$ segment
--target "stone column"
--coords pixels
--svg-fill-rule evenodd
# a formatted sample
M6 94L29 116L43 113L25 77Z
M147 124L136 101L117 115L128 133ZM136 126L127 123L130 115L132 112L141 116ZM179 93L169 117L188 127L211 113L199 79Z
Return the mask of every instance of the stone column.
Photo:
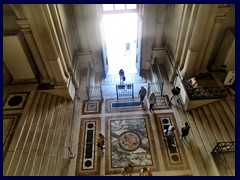
M196 18L194 27L192 35L188 49L186 59L185 61L183 71L182 69L181 73L184 77L185 74L194 74L195 70L195 66L197 62L198 55L201 47L202 42L202 38L204 35L205 30L208 20L209 14L211 9L211 5L200 5L199 8L198 13Z
M89 5L83 4L77 4L79 5L73 4L75 5L70 6L70 12L72 16L75 21L74 22L76 29L77 34L76 35L77 39L77 43L79 51L82 53L90 52L91 51L88 43L87 34L87 30L85 24L84 19L86 19L89 17L84 17L83 12L83 8L85 8Z
M165 4L160 4L162 5L158 5L157 19L156 28L155 40L154 44L154 48L160 48L164 47L165 43L164 42L164 30L166 18L167 9L167 5Z
M40 53L43 58L44 61L49 61L45 63L51 66L47 69L48 73L52 73L53 77L52 77L55 85L62 86L67 84L67 79L64 74L63 70L59 57L54 40L52 36L51 31L49 26L49 22L45 14L44 7L44 5L35 4L33 5L22 5L25 11L31 27L33 34L36 39L36 42L38 46Z
M175 53L175 61L173 62L173 66L174 68L178 68L179 63L181 58L181 53L182 55L184 43L187 32L188 25L189 21L189 18L191 13L192 5L187 4L185 5L184 6L183 15L181 25L180 31L178 39L178 42Z
M229 10L229 7L224 6L217 8L217 13L214 24L212 30L211 36L209 40L207 48L205 54L203 58L203 60L202 64L200 68L200 72L204 73L208 72L208 64L210 60L210 57L212 53L213 49L215 45L216 40L218 36L218 34L221 28L222 21L226 19L226 14Z
M49 82L49 78L47 73L46 70L45 65L44 67L43 61L39 52L35 41L32 33L30 27L28 20L16 20L16 23L21 27L21 31L22 31L29 48L33 57L35 63L37 67L40 74L40 79L42 83L47 83Z
M212 51L214 46L215 46L215 42L216 40L221 27L221 20L216 19L215 23L214 24L210 39L205 54L203 58L203 62L202 63L200 72L204 73L208 72L207 65L208 67L208 62L209 62Z

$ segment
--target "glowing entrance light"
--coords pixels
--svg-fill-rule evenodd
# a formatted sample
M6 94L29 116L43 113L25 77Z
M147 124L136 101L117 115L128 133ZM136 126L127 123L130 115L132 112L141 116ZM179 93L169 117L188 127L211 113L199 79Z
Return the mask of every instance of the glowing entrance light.
M137 13L125 13L121 14L104 14L103 16L103 20L104 34L106 45L107 50L108 58L109 69L108 74L118 74L119 70L123 68L127 75L128 74L137 73L136 64L136 52L137 30ZM126 50L126 45L127 41L130 45L131 46L127 49Z

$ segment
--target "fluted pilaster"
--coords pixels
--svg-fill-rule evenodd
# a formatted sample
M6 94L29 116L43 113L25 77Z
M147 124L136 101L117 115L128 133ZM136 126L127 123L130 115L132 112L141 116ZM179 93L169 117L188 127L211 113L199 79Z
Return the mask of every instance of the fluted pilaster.
M206 26L208 21L209 13L211 9L211 5L200 5L199 8L192 35L188 49L186 59L185 61L183 70L181 72L182 75L189 74L194 74L194 73L196 70L196 64L198 59L198 55L200 51L201 46Z
M36 39L36 42L38 46L41 55L45 63L45 66L49 75L50 75L51 79L55 85L66 85L67 83L67 79L64 74L63 70L62 65L59 58L58 52L54 43L53 37L50 30L49 23L44 10L44 5L35 4L33 5L22 5L25 11L31 27L33 34L33 35Z
M39 52L35 41L31 30L30 27L28 20L17 20L16 23L21 27L21 31L22 31L28 46L33 56L34 61L40 74L41 82L45 83L49 82L49 79L47 74L46 69L44 66L41 56Z

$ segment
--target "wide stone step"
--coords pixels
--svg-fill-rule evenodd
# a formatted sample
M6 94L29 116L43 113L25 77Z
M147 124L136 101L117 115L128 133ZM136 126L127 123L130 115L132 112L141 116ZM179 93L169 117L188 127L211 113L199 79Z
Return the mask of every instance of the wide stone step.
M57 117L58 119L53 139L51 152L50 159L47 171L47 176L51 176L54 175L55 167L58 156L59 151L59 147L61 134L63 127L64 118L66 111L67 100L63 100L61 106L59 116Z
M25 176L29 176L31 174L31 170L35 161L37 157L37 152L40 144L41 137L44 127L46 123L46 119L49 109L48 111L50 104L53 95L49 94L48 94L45 101L44 100L44 105L43 109L41 113L41 120L39 122L38 127L37 127L35 136L32 142L31 151L29 152L29 156L28 161L27 161L24 169L25 169L24 173L22 174Z
M200 118L198 114L197 110L193 109L195 110L190 110L192 111L194 122L195 120L196 128L197 128L199 133L199 138L197 133L196 135L196 139L201 138L201 140L202 144L205 149L205 151L210 152L211 152L213 148L212 147L207 134L205 131L204 127L203 126ZM200 140L196 141L199 142L199 141Z
M221 119L221 117L218 112L214 104L210 104L208 105L211 112L217 125L218 126L223 137L223 140L226 141L231 141L231 138L228 132Z
M231 110L231 111L235 117L235 97L234 97L230 95L229 94L226 98L226 100Z
M68 131L70 135L71 129L71 123L73 111L73 102L71 101L67 101L67 105L65 114L62 126L59 144L58 149L58 155L56 160L56 164L53 176L60 176L61 174L62 168L64 167L63 165L63 161L64 157L68 157L69 159L69 152L68 154L67 144L69 143L69 139L67 135L67 133Z
M220 101L221 104L223 108L225 113L227 114L228 118L232 124L232 125L234 128L235 130L235 118L234 114L233 114L231 109L226 100L224 101Z
M62 98L60 97L58 97L55 106L55 110L52 117L51 116L52 120L49 132L48 133L48 138L47 138L45 150L43 154L43 160L40 167L40 171L39 175L42 176L46 176L49 163L51 153L52 149L53 141L57 125L59 120L58 118L60 113L62 101Z
M205 149L202 147L204 147L201 139L199 135L199 133L194 121L193 117L191 112L187 112L187 117L191 126L191 127L190 131L192 132L191 145L192 150L195 155L196 162L200 162L198 164L198 168L202 176L206 176L208 175L204 162L206 159L207 158L206 153L201 154L201 149Z
M41 94L42 93L36 93L35 99L32 104L33 105L29 107L29 114L24 114L20 120L21 123L19 123L13 139L9 148L9 151L12 151L16 153L13 153L11 159L9 163L5 165L5 173L7 173L3 175L12 176L16 175L17 170L20 165L20 161L23 154L23 150L25 143L26 145L26 140L31 128L32 121L35 115L36 110L38 106L39 101Z
M218 142L223 142L224 140L219 128L216 123L212 114L208 106L204 106L202 107L206 117L208 120L208 121L213 133L214 134L217 141Z
M39 175L40 168L42 163L44 151L45 151L47 141L49 132L50 130L52 119L53 113L54 115L56 100L57 102L57 96L52 96L49 107L47 113L44 126L42 130L41 131L41 135L38 144L36 153L36 157L32 165L31 172L30 176L35 176Z
M43 108L45 104L46 94L41 94L40 100L37 108L33 119L32 120L31 127L27 137L26 138L25 142L26 142L23 149L23 157L25 158L20 159L20 165L18 168L16 175L21 176L23 175L25 171L27 171L29 170L24 167L27 165L29 159L30 159L32 144L33 146L35 136L37 131L38 126L41 121L41 117ZM35 153L34 149L33 152L34 153Z
M217 142L217 141L213 133L211 132L213 132L211 127L209 123L207 118L206 117L205 112L204 114L203 108L197 108L197 111L202 122L203 129L205 129L206 134L208 137L209 141L211 145L211 150L216 146Z
M188 115L188 118L191 125L192 133L193 131L194 142L199 150L200 154L202 158L203 166L205 167L201 167L206 169L207 176L208 175L210 176L215 175L213 176L219 175L219 173L211 154L211 147L210 143L206 134L206 132L204 132L204 129L201 124L199 120L199 116L196 109L195 110L191 110L192 117ZM193 144L190 145L193 146ZM198 165L199 167L199 162ZM201 168L200 166L199 168Z
M215 102L214 104L216 108L217 109L219 114L221 118L221 122L223 122L223 124L227 130L229 135L230 135L232 141L235 141L235 130L231 123L230 119L228 119L228 117L224 111L223 107L221 106L220 102Z

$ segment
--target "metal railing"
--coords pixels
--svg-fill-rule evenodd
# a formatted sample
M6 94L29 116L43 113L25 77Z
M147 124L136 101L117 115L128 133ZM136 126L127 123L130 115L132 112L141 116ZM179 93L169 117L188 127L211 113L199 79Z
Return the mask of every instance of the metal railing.
M89 100L95 100L99 99L102 100L103 98L102 90L101 86L87 86L86 88L88 99Z
M116 88L117 99L122 98L130 97L134 98L134 89L133 84L118 84L117 83Z
M155 92L153 93L157 96L161 96L162 94L162 89L161 82L156 82L154 83L148 83L148 93L153 92Z
M230 170L231 172L231 169L228 164L226 158L225 160L224 152L235 152L235 141L231 141L227 142L218 142L216 146L214 148L212 152L212 154L218 166L221 170L221 172L224 174L222 175L227 175L227 171Z
M152 90L147 92L155 92L157 94L162 95L164 83L160 68L159 69L159 65L157 60L155 57L154 62L152 65L152 68L157 77L157 81L152 83L151 84L151 88L148 90Z
M225 98L226 98L230 90L228 86L210 87L194 88L190 86L188 82L188 78L186 77L185 76L182 82L190 100L205 99Z

